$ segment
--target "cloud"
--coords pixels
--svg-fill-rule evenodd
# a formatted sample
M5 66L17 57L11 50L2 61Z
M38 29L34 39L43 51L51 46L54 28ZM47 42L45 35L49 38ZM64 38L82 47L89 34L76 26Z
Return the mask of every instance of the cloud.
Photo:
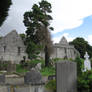
M72 37L71 37L69 33L65 33L60 36L56 37L55 37L52 39L54 43L59 43L59 42L63 36L67 39L68 42L72 41L72 40L76 38Z
M88 16L92 15L92 0L55 0L55 2L53 4L53 16L54 20L53 25L55 29L56 30L52 33L56 33L64 30L65 29L70 29L78 27L83 24L83 19Z
M66 29L70 29L78 27L83 24L83 19L88 16L92 15L92 0L48 0L52 5L52 14L51 14L53 18L53 19L52 23L51 23L55 30L51 33L55 33L60 32ZM31 10L31 8L33 4L38 2L39 1L41 0L12 0L13 2L13 4L10 9L9 13L9 17L7 17L7 19L3 25L0 29L0 34L4 34L14 29L15 29L20 33L25 32L26 29L23 23L23 16L24 12Z
M87 40L92 47L92 35L89 35L87 39Z
M21 33L25 32L26 29L23 23L23 16L25 12L31 10L32 6L34 3L37 3L41 0L12 0L13 3L10 8L9 15L7 18L7 19L4 23L0 29L0 35L6 35L6 34L14 29L15 29L19 32L17 33Z

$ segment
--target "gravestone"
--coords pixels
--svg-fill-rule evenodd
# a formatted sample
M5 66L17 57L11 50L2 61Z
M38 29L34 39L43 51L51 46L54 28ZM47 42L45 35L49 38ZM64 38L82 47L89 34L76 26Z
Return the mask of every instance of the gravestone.
M4 84L5 82L5 75L4 74L0 74L0 84Z
M41 70L41 63L38 63L35 67L36 70L39 71Z
M41 72L39 72L36 70L30 70L30 72L27 72L25 76L24 77L24 83L27 84L37 85L42 83L42 77L40 73Z
M91 62L90 62L88 53L86 52L84 56L85 59L84 64L84 71L91 70Z
M77 84L76 86L77 78L77 74L76 63L75 62L67 61L64 61L56 63L56 88L57 92L77 92Z
M16 64L15 64L11 62L10 61L7 67L7 72L11 73L16 72Z

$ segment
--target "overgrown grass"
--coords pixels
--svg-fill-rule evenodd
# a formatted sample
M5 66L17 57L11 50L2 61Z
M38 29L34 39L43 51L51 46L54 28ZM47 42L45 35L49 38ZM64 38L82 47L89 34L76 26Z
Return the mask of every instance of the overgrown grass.
M20 73L24 73L28 71L28 70L20 66L22 65L18 64L16 66L16 72Z
M44 76L55 75L55 68L51 67L43 67L41 70L41 74Z

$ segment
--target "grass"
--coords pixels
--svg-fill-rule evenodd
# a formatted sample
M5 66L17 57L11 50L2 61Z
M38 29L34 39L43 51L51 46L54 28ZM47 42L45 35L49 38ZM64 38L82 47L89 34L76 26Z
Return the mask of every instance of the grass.
M41 74L44 76L55 75L55 68L51 67L45 67L41 69Z
M23 66L22 68L20 64L17 64L16 67L16 72L20 73L24 73L28 71L29 70L23 68Z

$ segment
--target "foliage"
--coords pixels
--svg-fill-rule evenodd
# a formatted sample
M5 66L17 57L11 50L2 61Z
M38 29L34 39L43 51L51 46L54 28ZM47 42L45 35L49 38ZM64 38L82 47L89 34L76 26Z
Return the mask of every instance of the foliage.
M87 72L83 72L81 75L81 76L78 77L78 86L77 84L78 88L78 92L92 92L92 87L91 89L92 85L92 71L85 71Z
M84 63L83 59L82 59L79 57L78 57L73 61L77 63L77 75L80 76L81 75L84 68Z
M9 63L9 61L0 61L0 70L7 70L7 67Z
M36 60L32 60L28 62L30 67L32 67L30 68L34 67L39 63L41 63L41 67L44 67L44 60L42 59L34 59Z
M16 72L20 73L24 73L28 71L28 70L23 67L19 64L17 64L16 67Z
M48 65L50 53L49 53L52 47L52 42L50 36L51 38L49 30L53 30L52 26L51 28L50 26L50 22L48 21L52 20L52 17L48 14L52 12L51 9L51 4L44 0L43 0L37 5L38 4L34 4L31 11L25 12L24 17L24 21L23 21L26 27L27 27L26 33L26 37L27 53L29 54L29 58L32 57L31 55L33 54L33 59L35 54L35 57L38 53L40 49L41 50L42 48L39 49L40 46L44 48L43 49L46 53L45 54L45 65Z
M91 65L92 68L92 58L90 59Z
M83 72L84 66L83 62L84 64L83 60L84 62L84 60L78 57L77 57L74 62L78 63L77 64L77 86L78 92L92 92L92 87L91 89L92 85L92 70L90 71Z
M30 41L27 46L27 49L26 50L28 54L28 58L32 60L33 59L35 59L39 56L36 56L39 54L42 47L39 45L39 46L34 43L35 42Z
M26 36L23 32L21 35L20 33L20 36L22 39L25 45L25 42Z
M86 39L80 38L79 37L75 39L71 42L69 43L72 44L73 44L75 48L79 51L81 59L82 58L84 58L84 55L86 51L87 51L91 58L92 56L92 46L89 45L87 41L84 40Z
M41 74L44 76L55 75L55 68L50 66L51 67L43 67L41 71Z
M2 25L8 15L8 11L11 4L11 0L1 0L0 3L0 27Z
M54 92L56 92L56 80L51 80L46 84L46 88L52 90Z

